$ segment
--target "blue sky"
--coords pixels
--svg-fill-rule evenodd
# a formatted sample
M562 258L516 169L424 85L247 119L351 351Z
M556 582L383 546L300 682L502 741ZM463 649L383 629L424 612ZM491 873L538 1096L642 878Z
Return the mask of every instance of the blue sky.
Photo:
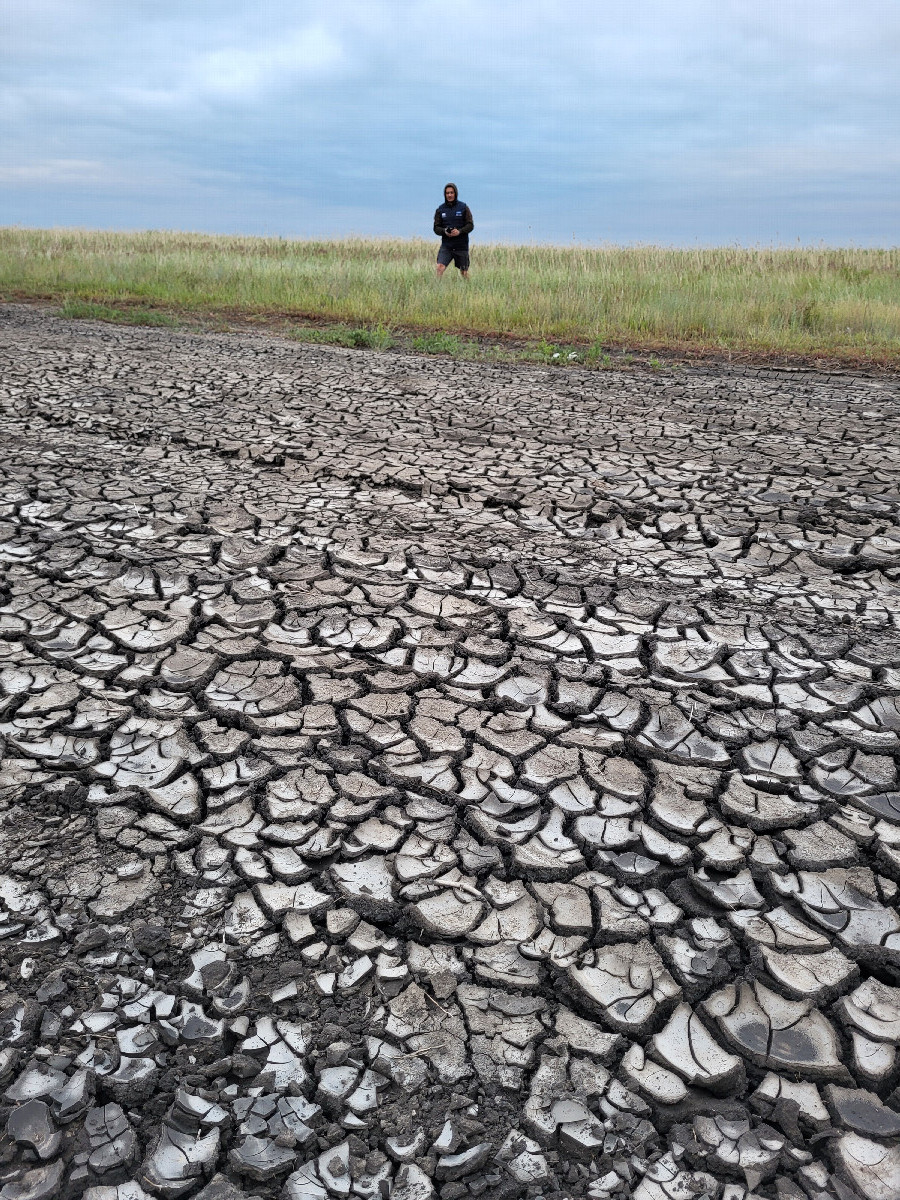
M427 237L444 180L457 180L482 240L580 242L899 244L900 240L900 2L891 0L323 0L3 0L0 4L0 225L186 229L305 237L350 234Z

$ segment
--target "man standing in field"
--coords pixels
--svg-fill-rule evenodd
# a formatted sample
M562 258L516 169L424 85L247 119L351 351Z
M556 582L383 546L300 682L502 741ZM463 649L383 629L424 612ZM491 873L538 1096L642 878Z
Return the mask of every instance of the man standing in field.
M442 238L437 257L437 274L439 279L452 261L464 279L468 279L469 263L469 249L468 236L474 227L472 213L467 205L459 201L456 184L448 183L444 189L444 203L437 207L434 217L434 233Z

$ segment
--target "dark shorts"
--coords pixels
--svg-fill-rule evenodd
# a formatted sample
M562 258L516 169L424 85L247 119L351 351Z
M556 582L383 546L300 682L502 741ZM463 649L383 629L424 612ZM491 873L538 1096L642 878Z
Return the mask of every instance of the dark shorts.
M464 271L469 269L470 259L469 250L456 250L442 245L438 250L437 259L438 264L447 266L453 263L457 269Z

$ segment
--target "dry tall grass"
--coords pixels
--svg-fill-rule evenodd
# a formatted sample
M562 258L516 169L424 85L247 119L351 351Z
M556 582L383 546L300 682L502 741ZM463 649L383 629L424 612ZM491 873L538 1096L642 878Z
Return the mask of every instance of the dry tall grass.
M694 347L900 360L900 249L789 249L514 246L473 244L473 271L468 285L449 272L440 284L433 276L437 240L363 240L309 241L160 232L125 233L0 228L0 295L112 302L128 301L196 312L223 310L319 317L335 321L645 347Z

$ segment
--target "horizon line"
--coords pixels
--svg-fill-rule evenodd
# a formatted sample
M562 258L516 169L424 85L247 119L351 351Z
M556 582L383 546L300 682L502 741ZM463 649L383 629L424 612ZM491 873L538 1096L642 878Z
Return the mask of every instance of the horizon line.
M828 242L776 241L751 243L738 241L716 242L605 241L589 242L577 240L574 235L571 240L514 241L505 239L474 242L480 248L506 247L566 249L599 251L660 249L674 251L719 250L772 251L848 251L890 252L900 250L900 244L869 245L851 242L835 243ZM214 240L239 239L305 244L322 244L348 242L367 243L397 243L433 245L433 240L424 236L374 235L352 233L329 235L291 235L272 233L227 233L171 227L150 227L116 228L75 225L34 226L13 224L0 226L0 235L7 233L30 233L102 234L125 237L139 235L176 235Z

